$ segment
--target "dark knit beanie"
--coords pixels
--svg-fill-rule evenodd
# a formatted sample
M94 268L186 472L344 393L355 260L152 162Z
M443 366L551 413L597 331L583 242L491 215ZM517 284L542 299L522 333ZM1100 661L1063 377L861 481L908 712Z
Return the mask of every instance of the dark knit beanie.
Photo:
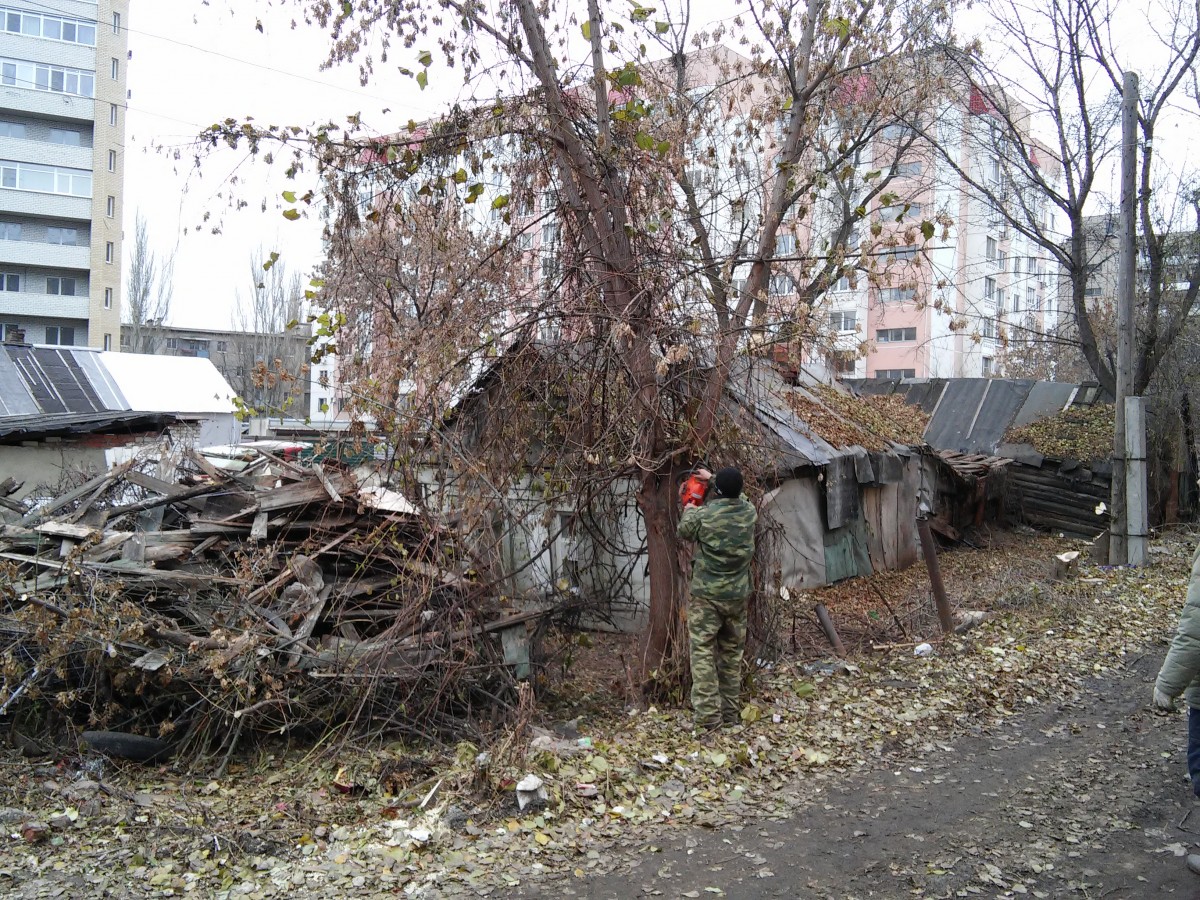
M725 498L735 498L740 495L743 487L743 476L737 468L727 467L717 471L713 478L713 487L719 496Z

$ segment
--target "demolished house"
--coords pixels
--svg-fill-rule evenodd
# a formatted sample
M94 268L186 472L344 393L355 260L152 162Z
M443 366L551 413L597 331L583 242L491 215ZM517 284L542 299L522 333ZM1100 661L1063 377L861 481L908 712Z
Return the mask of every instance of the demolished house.
M9 525L0 525L0 655L7 661L0 691L0 727L21 731L23 717L10 715L23 701L44 700L41 732L12 735L23 746L46 748L46 731L69 738L77 727L95 748L144 760L175 752L228 755L243 736L327 731L353 723L356 732L384 731L435 740L480 740L480 731L516 704L518 679L529 674L530 626L542 617L508 611L452 530L420 511L383 481L377 468L288 460L259 446L254 460L236 472L218 467L194 449L165 460L150 448L94 476L76 472L59 497L8 504Z
M854 382L855 390L865 395L898 396L930 416L924 435L941 464L936 490L942 495L941 510L947 510L958 526L1006 519L1089 539L1108 529L1112 468L1113 406L1097 386L1028 380L976 378ZM1165 522L1190 506L1179 485L1194 482L1194 477L1163 460L1151 458L1151 524ZM1188 469L1194 467L1194 455L1189 455Z
M916 516L922 498L928 510L936 504L921 440L922 418L891 398L859 398L829 385L789 383L772 363L745 359L726 389L723 411L740 435L719 450L724 458L742 460L750 495L760 510L762 590L806 589L873 572L907 567L919 558ZM534 348L528 361L517 350L487 369L444 425L454 435L432 449L418 475L417 489L431 508L462 511L474 504L487 511L463 531L477 535L476 551L504 578L504 592L532 604L577 601L589 625L636 632L644 627L650 600L645 525L637 499L637 476L622 475L588 488L591 503L581 512L566 476L553 471L537 441L505 488L475 477L487 453L479 438L495 429L494 417L515 415L502 398L521 394L531 409L555 405L540 395L551 388L555 365Z

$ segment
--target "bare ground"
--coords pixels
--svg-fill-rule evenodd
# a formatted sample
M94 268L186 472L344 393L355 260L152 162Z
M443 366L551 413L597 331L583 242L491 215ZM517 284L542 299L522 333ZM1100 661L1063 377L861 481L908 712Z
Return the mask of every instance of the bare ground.
M1200 875L1190 874L1180 853L1200 850L1200 810L1184 780L1186 721L1182 716L1161 716L1147 709L1147 699L1162 653L1157 651L1136 657L1118 676L1092 681L1076 700L1050 704L915 757L893 760L865 773L828 784L785 821L745 821L741 826L694 830L673 836L658 852L632 852L621 870L601 878L531 890L520 896L548 897L560 894L595 898L727 896L733 898L1065 897L1100 898L1200 897Z

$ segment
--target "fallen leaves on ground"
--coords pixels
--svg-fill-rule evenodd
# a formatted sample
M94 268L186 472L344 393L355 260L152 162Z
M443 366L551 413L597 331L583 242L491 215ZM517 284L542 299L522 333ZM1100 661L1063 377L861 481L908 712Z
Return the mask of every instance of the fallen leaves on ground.
M417 751L398 745L352 754L291 753L245 761L222 780L193 779L165 768L92 771L104 790L75 804L64 799L77 774L13 759L5 761L0 806L26 812L29 822L52 823L35 843L22 838L18 821L0 852L0 879L12 886L9 896L96 895L107 889L129 896L279 897L368 896L399 890L410 896L505 896L522 884L551 876L578 880L614 869L624 852L655 853L667 829L785 818L827 783L885 758L929 752L970 728L996 728L1023 709L1079 690L1088 678L1118 668L1128 654L1162 640L1174 626L1182 602L1192 538L1179 534L1156 543L1148 565L1139 569L1081 567L1078 578L1059 586L1042 585L1022 603L998 602L992 618L966 635L937 642L934 655L914 658L910 647L855 658L849 670L782 662L761 673L736 730L693 738L686 710L649 708L582 725L584 738L552 742L556 750L536 752L521 769L484 771L491 793L480 801L480 754L465 744L412 794L389 795L376 774ZM514 784L535 772L546 790L546 800L518 810ZM964 572L984 569L991 558L985 550L962 554ZM364 792L339 792L334 783L364 785ZM919 578L917 569L893 577Z

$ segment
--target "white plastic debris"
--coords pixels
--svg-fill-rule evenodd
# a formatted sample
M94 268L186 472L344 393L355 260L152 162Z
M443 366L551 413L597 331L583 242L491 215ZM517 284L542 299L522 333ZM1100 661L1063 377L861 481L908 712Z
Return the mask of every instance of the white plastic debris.
M528 774L516 784L516 790L519 809L523 810L535 800L547 801L548 797L543 780L534 774Z
M914 656L921 657L927 657L932 655L933 651L933 646L929 643L920 643L914 649Z

